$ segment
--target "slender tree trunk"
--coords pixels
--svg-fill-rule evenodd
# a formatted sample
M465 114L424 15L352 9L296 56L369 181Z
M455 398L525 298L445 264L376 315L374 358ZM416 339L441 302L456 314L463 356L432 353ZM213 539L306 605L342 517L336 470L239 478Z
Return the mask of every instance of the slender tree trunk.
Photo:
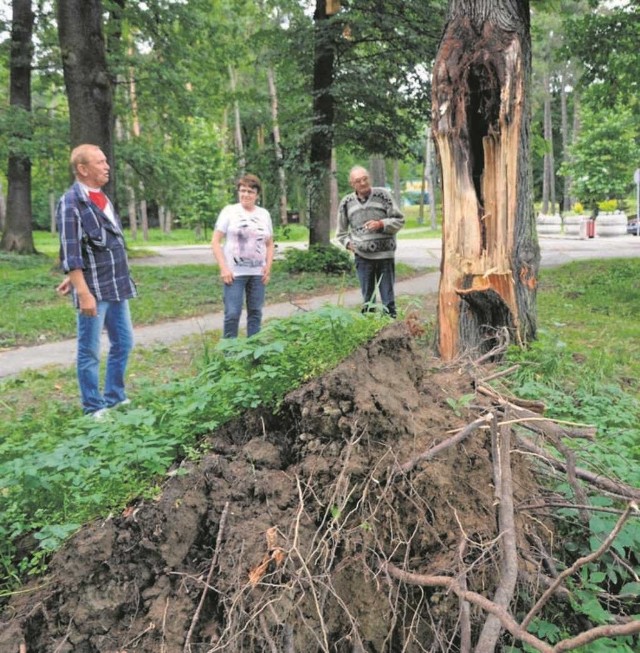
M333 146L331 153L331 167L330 190L330 230L332 234L337 228L337 217L339 202L340 201L337 177L337 161L336 148Z
M246 163L245 158L240 115L240 109L236 94L237 90L237 79L236 72L230 64L229 66L230 87L233 99L234 115L234 133L236 153L239 169L241 174L245 174Z
M553 136L551 94L550 81L549 76L545 72L544 79L544 90L545 94L544 107L544 137L546 145L546 149L544 157L543 192L543 201L542 214L556 214L555 177L555 168Z
M112 79L107 66L104 37L102 28L103 8L101 0L64 0L57 3L58 30L69 109L71 147L87 142L97 145L104 151L111 166L110 179L105 189L109 196L115 200L115 174L113 136L115 125L113 111Z
M137 240L137 226L136 203L135 190L132 185L132 179L134 175L129 164L125 162L123 172L124 183L127 202L127 210L131 240ZM117 140L122 143L127 140L127 135L120 119L118 118L115 125L116 135Z
M335 29L327 12L326 0L316 0L316 7L314 15L313 105L313 126L310 145L310 170L309 241L310 245L320 244L326 245L330 244L331 204L331 156L333 145L333 138L335 103L332 93L332 86L334 77L335 45Z
M56 203L56 198L55 194L53 190L49 190L48 195L48 200L50 220L50 231L51 235L55 235L56 231L56 219L55 215ZM53 176L51 170L49 172L50 176L50 180Z
M0 245L1 250L26 254L35 252L32 229L31 180L31 161L29 155L29 145L31 141L31 65L33 50L32 40L34 17L30 0L13 0L10 57L10 104L15 123L23 126L12 128L12 142L9 148L7 179L8 183L8 193L5 222L5 227Z
M560 95L561 106L562 156L563 162L568 162L568 125L567 102L567 94L565 89L564 80L561 86ZM571 202L570 194L571 190L571 180L568 175L564 177L563 187L562 208L562 212L567 212L570 210Z
M435 61L433 81L433 129L442 167L443 201L443 254L439 292L438 341L441 357L449 360L465 352L487 352L507 334L520 345L536 336L536 311L535 302L539 253L529 189L529 92L531 61L529 0L508 0L498 3L488 0L450 0L446 29Z
M0 180L0 230L4 231L5 227L6 207L6 202L3 183L1 178Z
M139 139L141 132L137 99L134 70L130 67L129 72L129 88L132 122L132 134L135 139ZM138 185L140 191L139 195L141 198L139 203L140 219L140 223L143 235L143 241L148 241L148 231L149 229L146 198L144 199L145 192L144 183L140 178Z
M436 200L436 174L435 161L433 149L433 140L432 135L430 132L427 137L427 150L426 154L427 162L428 187L429 197L430 214L431 222L430 221L431 230L435 231L437 227Z
M393 163L393 190L394 198L398 207L402 206L402 202L400 182L399 167L399 162L396 158Z
M421 173L421 192L419 202L419 209L417 222L420 226L425 223L424 209L425 205L424 199L426 190L428 169L428 163L430 152L430 146L429 148L430 139L429 134L431 130L427 127L425 137L424 152L423 163Z
M267 74L271 104L272 119L273 125L272 127L278 172L279 188L279 198L280 224L287 225L287 192L286 177L279 125L278 114L278 101L274 70L270 64L267 68Z
M561 117L562 139L562 156L563 162L569 163L571 159L570 146L569 122L566 83L564 76L563 77L561 87ZM562 205L564 214L570 212L573 203L571 195L572 191L572 179L570 175L565 175L563 185L563 201ZM574 97L576 95L574 90Z
M380 187L386 186L386 167L384 157L377 155L371 155L369 162L369 172L371 176L371 182L373 186Z

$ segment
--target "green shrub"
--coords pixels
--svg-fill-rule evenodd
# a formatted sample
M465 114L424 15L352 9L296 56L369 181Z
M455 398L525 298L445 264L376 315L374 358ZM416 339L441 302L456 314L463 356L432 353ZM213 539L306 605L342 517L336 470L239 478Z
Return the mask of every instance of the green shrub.
M322 272L326 274L335 274L337 275L353 271L353 264L352 259L349 253L332 245L313 245L307 250L302 250L293 248L288 250L285 255L284 265L289 273L315 272Z

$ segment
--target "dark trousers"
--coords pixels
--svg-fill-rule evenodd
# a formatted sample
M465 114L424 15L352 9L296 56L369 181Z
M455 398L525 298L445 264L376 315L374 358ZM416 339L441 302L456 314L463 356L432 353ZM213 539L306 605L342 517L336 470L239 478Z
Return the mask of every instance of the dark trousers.
M396 318L396 309L394 293L395 273L395 262L394 258L380 259L367 259L355 254L355 261L356 271L359 280L364 303L363 312L373 310L376 300L376 292L380 294L380 299L385 311L392 317Z

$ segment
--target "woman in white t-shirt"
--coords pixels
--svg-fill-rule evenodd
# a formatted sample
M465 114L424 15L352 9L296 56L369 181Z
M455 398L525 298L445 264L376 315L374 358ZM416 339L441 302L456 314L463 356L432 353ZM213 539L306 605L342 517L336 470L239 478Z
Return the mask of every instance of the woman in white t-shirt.
M260 330L265 296L265 286L269 281L274 252L272 221L268 211L256 205L262 185L257 175L247 174L238 180L236 185L239 198L239 203L224 206L217 219L211 244L214 255L220 269L220 275L224 285L224 315L223 338L234 338L238 336L239 323L245 296L247 309L247 335L252 336Z

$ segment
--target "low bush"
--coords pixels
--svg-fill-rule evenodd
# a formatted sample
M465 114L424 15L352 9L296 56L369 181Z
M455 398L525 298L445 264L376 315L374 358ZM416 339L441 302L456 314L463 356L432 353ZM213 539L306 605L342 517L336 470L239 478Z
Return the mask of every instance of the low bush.
M292 248L286 251L284 261L285 267L290 273L313 272L321 272L327 274L341 275L346 272L352 272L354 268L351 255L346 251L332 245L313 245L307 250Z

